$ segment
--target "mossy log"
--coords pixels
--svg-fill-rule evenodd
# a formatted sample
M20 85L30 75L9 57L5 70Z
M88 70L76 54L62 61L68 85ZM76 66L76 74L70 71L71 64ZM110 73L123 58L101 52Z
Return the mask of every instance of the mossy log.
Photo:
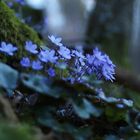
M8 7L5 3L0 0L0 41L4 41L9 42L17 46L18 48L19 46L21 51L22 49L22 47L25 42L25 41L30 40L37 44L40 44L41 42L40 38L39 38L37 33L31 28L25 24L20 21L15 15L13 10Z

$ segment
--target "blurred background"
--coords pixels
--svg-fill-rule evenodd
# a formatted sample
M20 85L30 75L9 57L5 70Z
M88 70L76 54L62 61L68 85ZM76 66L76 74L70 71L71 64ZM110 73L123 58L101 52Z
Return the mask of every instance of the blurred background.
M79 48L79 49L84 48L85 50L89 50L93 48L93 46L97 45L101 47L105 52L109 54L116 64L124 67L131 68L135 73L139 73L140 69L139 57L140 51L140 47L139 43L140 37L140 1L138 0L93 0L37 0L31 1L33 0L17 0L22 6L17 8L14 6L11 8L15 8L18 14L16 15L25 20L23 21L35 28L41 35L45 39L47 39L48 34L51 34L62 37L65 44L71 46L75 46ZM24 2L24 7L22 1L23 3Z
M101 87L107 96L120 98L131 99L134 101L134 106L139 112L140 110L140 62L139 64L140 56L140 0L4 0L10 8L14 10L17 17L24 23L30 26L35 29L39 36L43 41L45 45L48 45L48 35L53 35L57 37L62 37L62 41L67 47L72 48L76 48L84 52L92 53L93 48L98 47L102 51L108 54L110 58L116 66L116 79L113 83L109 82L99 81L94 81L91 76L90 82L96 87ZM116 110L109 110L111 108L105 108L105 110L108 110L107 115L114 119L116 117L122 117L120 112L116 114ZM135 124L136 122L140 131L140 114L138 113L137 117L132 115L133 119L136 117ZM52 126L56 126L51 122L52 116L49 116L50 118L47 123ZM125 99L126 104L131 103L126 100ZM81 134L83 134L87 131L81 131ZM111 120L105 121L107 124ZM131 130L126 129L127 133ZM125 116L123 116L125 119L129 119ZM107 140L111 140L114 138L106 139ZM101 127L105 125L101 123ZM11 128L10 126L9 132L11 132ZM16 134L20 134L18 130ZM133 130L137 133L136 129ZM22 135L18 138L21 139ZM0 133L3 133L0 129ZM50 101L48 104L50 104L51 100ZM111 98L112 100L115 98ZM29 118L29 122L31 121ZM46 105L46 99L45 102Z
M62 37L64 44L70 47L75 47L80 50L83 50L87 52L91 52L94 47L97 46L102 50L107 53L116 65L118 70L117 73L116 80L122 88L124 84L127 85L127 88L140 92L140 85L139 87L140 80L139 76L140 72L140 65L139 61L140 57L140 42L139 44L140 36L140 0L77 0L12 0L5 0L9 6L15 10L17 14L15 15L19 18L24 22L35 29L43 40L47 43L48 35L54 35L58 37Z

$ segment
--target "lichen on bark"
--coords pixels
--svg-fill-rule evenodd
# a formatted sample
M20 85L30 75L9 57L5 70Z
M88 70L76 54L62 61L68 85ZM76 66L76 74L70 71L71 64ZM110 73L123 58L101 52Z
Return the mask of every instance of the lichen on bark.
M40 44L41 42L41 40L39 38L37 33L31 28L27 25L21 22L15 15L13 10L8 7L5 3L0 0L0 41L4 41L9 42L17 46L18 48L19 46L19 50L22 51L23 46L25 42L25 41L30 40L37 44Z

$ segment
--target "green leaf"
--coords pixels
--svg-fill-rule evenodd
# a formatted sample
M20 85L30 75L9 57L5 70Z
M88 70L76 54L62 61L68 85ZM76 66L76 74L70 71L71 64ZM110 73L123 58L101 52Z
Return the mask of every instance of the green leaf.
M9 66L5 64L1 63L0 64L0 87L7 89L15 89L17 84L18 76L18 72Z
M63 122L63 123L58 122L54 116L55 115L52 115L46 108L45 110L45 114L41 116L40 116L38 120L41 125L48 127L52 129L57 132L62 133L67 133L71 134L72 137L76 140L84 140L88 138L91 134L91 127L79 128L76 127L70 123Z
M126 106L131 107L133 106L133 101L132 100L122 99L122 101Z
M29 88L33 89L34 90L37 92L44 94L48 94L46 95L52 96L57 98L61 95L60 94L58 94L62 92L62 88L56 87L58 86L53 86L53 82L52 80L40 75L27 74L23 73L21 75L21 80L23 84Z
M49 89L48 85L49 83L46 78L45 78L42 76L38 75L24 74L25 73L21 74L21 79L23 83L23 84L32 89L38 92L43 93L47 93Z
M90 118L90 116L91 114L96 117L100 116L101 112L101 110L96 108L94 105L91 105L93 104L88 101L89 100L83 99L81 103L80 101L80 105L79 103L77 104L73 103L74 108L76 112L78 115L79 116L82 118L86 119Z
M123 109L119 109L115 107L108 105L107 107L106 105L105 112L105 113L109 121L114 121L125 120L126 115L127 111L128 110Z
M105 140L120 140L120 138L114 135L107 135L109 136L105 136Z

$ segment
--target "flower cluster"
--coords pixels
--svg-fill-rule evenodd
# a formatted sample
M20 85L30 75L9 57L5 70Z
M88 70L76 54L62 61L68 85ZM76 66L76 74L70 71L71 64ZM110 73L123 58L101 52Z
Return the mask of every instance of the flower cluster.
M115 79L113 75L115 74L115 66L110 59L109 56L105 55L107 54L103 54L97 49L99 48L95 48L93 51L93 54L92 55L88 54L87 54L86 58L87 56L88 67L87 71L89 74L94 73L95 73L98 78L99 79L103 77L107 80L109 80L113 81Z
M48 36L48 37L51 42L55 47L54 49L44 48L38 48L38 46L31 41L26 41L25 44L24 48L27 53L25 53L30 55L26 56L23 56L21 60L20 61L21 66L26 68L30 68L37 71L43 71L51 77L57 76L59 75L62 79L71 81L71 83L78 82L83 82L84 76L92 75L94 74L99 79L104 78L105 80L109 80L112 81L116 78L114 78L115 70L115 66L107 55L102 53L98 48L94 49L92 54L87 54L85 55L81 52L75 49L70 49L65 46L61 43L62 39L61 38L57 38L53 36ZM14 55L14 52L18 49L11 44L7 44L4 42L2 42L0 47L0 51L7 54L8 55ZM60 71L57 74L56 70ZM64 71L67 71L66 74L64 74Z

